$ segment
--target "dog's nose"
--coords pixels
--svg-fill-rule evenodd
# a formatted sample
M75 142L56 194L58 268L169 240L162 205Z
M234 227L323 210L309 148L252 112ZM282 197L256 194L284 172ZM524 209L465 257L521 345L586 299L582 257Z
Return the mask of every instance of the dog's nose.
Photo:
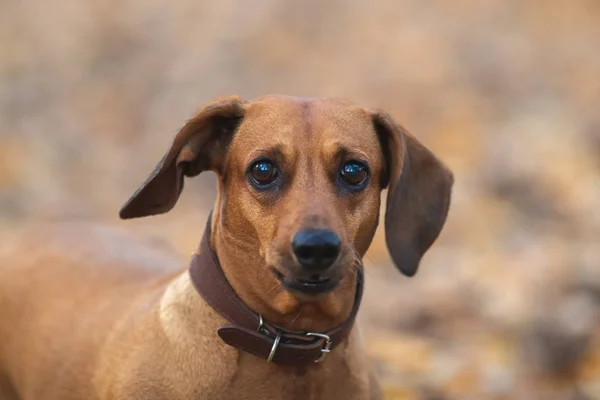
M308 229L297 232L292 240L292 248L295 255L300 264L305 268L309 270L318 271L323 270L331 266L337 258L340 252L341 242L338 236L334 233L327 230Z

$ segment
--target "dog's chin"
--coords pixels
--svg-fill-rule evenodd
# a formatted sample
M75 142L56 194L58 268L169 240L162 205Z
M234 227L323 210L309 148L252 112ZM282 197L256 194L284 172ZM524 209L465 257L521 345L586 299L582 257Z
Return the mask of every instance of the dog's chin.
M288 276L281 273L278 269L272 268L272 272L276 278L280 281L283 288L287 291L299 298L309 300L324 296L336 289L340 283L340 278L327 275L315 275L308 278L304 278L296 277L292 275Z

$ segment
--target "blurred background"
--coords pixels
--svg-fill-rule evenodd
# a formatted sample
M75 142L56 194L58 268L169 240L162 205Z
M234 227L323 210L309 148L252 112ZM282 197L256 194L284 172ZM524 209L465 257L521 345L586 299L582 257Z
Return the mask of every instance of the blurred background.
M0 233L30 220L74 218L90 219L150 237L163 238L186 255L195 249L215 194L215 177L207 173L189 182L178 206L169 215L125 222L117 220L117 210L154 167L178 129L197 107L219 95L238 94L247 99L267 93L347 97L365 106L385 108L450 166L456 177L453 201L445 230L412 280L401 276L390 263L380 231L367 257L367 293L361 315L368 351L391 399L600 399L600 2L593 0L493 0L274 1L56 0L52 2L0 0Z

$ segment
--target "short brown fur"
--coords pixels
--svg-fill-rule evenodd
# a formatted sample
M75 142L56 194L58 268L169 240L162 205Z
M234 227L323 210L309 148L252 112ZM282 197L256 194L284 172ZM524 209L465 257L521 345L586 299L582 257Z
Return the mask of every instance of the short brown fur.
M210 169L218 174L218 196L213 210L211 244L232 287L247 304L271 322L290 330L327 331L346 319L353 304L356 272L378 225L381 190L389 185L385 223L387 243L394 262L405 275L414 275L421 258L440 233L449 209L452 173L412 136L383 112L365 109L347 101L335 99L301 99L283 96L267 96L247 103L234 96L220 99L204 107L182 128L154 172L121 210L121 218L134 218L168 212L176 203L183 188L184 176L193 176ZM58 227L33 227L3 243L0 258L0 399L12 400L47 399L379 399L382 395L365 356L357 329L322 363L300 368L271 364L223 344L215 330L227 322L196 293L180 257L108 229L69 224ZM291 239L300 228L323 228L335 232L341 239L342 251L332 270L340 285L332 292L312 298L285 290L273 272L295 275L299 269L291 254ZM249 184L246 171L256 157L275 159L282 173L283 183L274 191L257 191ZM342 189L335 178L342 161L355 158L369 163L370 181L363 191L352 192Z

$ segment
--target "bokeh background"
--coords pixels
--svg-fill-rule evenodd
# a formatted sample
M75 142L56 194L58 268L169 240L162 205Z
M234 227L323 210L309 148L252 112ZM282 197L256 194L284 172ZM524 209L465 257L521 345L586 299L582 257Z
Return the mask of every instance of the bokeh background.
M163 238L187 255L195 248L215 194L214 177L207 173L190 182L177 208L169 215L125 222L117 220L118 209L159 160L176 131L197 107L219 95L238 94L247 99L267 93L347 97L365 106L385 108L443 159L454 171L456 179L453 201L445 230L413 279L403 278L391 265L380 231L367 258L367 292L361 316L368 351L391 399L600 399L600 2L593 0L451 0L316 1L80 0L30 1L0 0L0 231L7 231L27 221L83 217L150 237Z

